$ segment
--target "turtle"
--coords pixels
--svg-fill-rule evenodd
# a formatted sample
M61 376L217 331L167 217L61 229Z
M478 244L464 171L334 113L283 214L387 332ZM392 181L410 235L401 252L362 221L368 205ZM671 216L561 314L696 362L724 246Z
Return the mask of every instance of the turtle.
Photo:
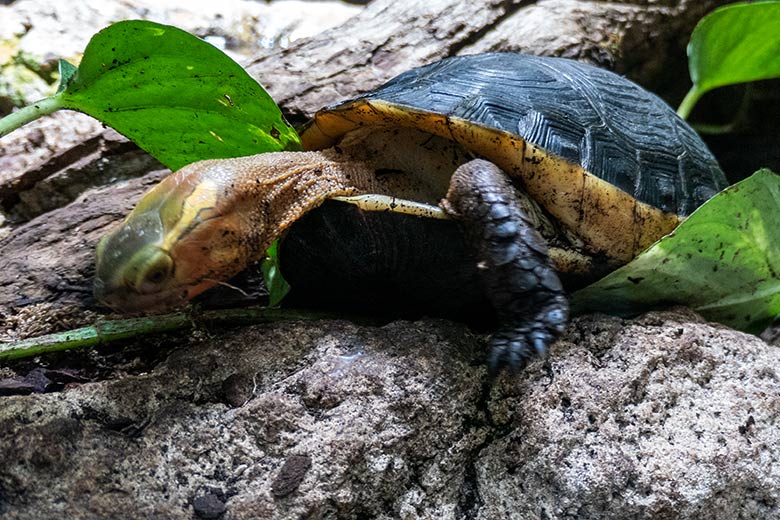
M304 151L268 153L238 158L204 160L179 169L149 191L119 227L103 237L98 245L94 297L122 313L175 307L234 275L262 257L274 240L281 239L280 263L293 288L323 281L337 299L360 285L375 300L400 287L398 306L421 298L435 310L474 296L488 304L498 323L489 340L488 364L493 370L522 367L559 337L568 320L567 288L593 280L625 263L673 229L696 208L728 184L715 158L693 129L660 98L620 75L579 61L514 53L490 53L451 57L407 71L371 92L320 109L300 131ZM371 292L371 284L383 284L383 289Z

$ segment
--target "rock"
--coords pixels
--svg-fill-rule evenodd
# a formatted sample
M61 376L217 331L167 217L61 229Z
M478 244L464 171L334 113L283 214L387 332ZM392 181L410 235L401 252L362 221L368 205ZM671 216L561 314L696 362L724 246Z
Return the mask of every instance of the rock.
M10 205L8 199L15 189L20 190L25 187L18 184L33 176L33 184L50 174L49 172L43 175L28 174L24 176L19 174L28 170L42 170L54 159L65 156L75 149L81 159L90 152L94 152L98 145L90 146L102 132L103 128L100 122L84 114L66 111L62 111L37 120L24 127L0 139L0 200L6 208ZM92 149L85 153L85 145ZM0 227L0 233L5 231Z
M179 343L160 364L144 375L73 386L60 393L3 397L0 418L0 511L7 519L58 518L121 518L131 509L136 516L182 519L219 517L234 519L287 518L771 518L780 514L780 429L779 351L755 337L708 324L688 311L649 314L632 321L606 317L576 319L547 362L536 362L516 377L502 376L491 387L484 368L484 338L459 325L443 321L396 322L382 327L361 327L343 322L283 323L246 327L226 334L216 329ZM252 382L248 400L239 406L225 404L225 387Z
M224 514L227 509L221 496L225 495L220 492L214 492L210 491L196 497L193 501L193 509L196 516L200 518L209 519L214 519L219 518Z
M130 509L140 517L192 518L191 498L210 488L224 489L228 518L268 518L272 513L285 518L383 511L389 497L398 496L417 479L428 458L435 455L458 475L468 449L484 435L477 404L483 392L484 371L473 346L481 342L460 326L440 322L398 323L382 328L361 328L338 321L313 324L283 324L250 327L204 341L186 341L146 375L73 387L61 393L6 398L0 408L0 485L4 518L64 517L73 518L119 518ZM256 387L247 403L236 409L223 403L223 382L238 375L253 380ZM455 500L458 491L443 480L437 486L449 489L448 500ZM89 499L83 499L84 489L91 489Z
M287 496L296 491L312 464L310 455L292 455L286 458L277 476L271 484L271 491L274 497L279 498Z
M780 512L779 431L777 427L780 398L777 369L780 352L757 338L703 322L690 312L649 314L631 323L609 318L578 322L574 332L554 352L553 381L546 386L532 380L521 381L519 398L492 402L492 417L504 417L508 410L519 410L512 432L487 446L477 462L478 491L484 505L476 518L501 518L510 511L525 511L533 518L775 518Z

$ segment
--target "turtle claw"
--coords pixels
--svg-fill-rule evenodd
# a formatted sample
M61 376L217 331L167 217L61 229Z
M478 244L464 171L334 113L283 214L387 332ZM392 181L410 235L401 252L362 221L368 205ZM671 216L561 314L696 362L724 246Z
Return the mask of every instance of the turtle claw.
M523 369L535 357L544 358L548 352L548 348L562 331L565 324L565 318L561 322L561 308L557 307L551 311L539 313L528 323L523 324L518 327L510 327L500 330L491 337L488 364L490 374L496 376L502 369L506 369L513 373Z
M501 371L506 370L512 375L524 369L534 358L547 358L549 347L556 340L558 333L518 331L514 329L509 329L498 332L492 336L489 342L489 352L487 361L490 377L496 377Z
M523 369L534 354L533 350L525 340L525 338L517 337L510 339L506 334L498 333L491 338L490 345L490 352L488 360L488 367L490 375L494 377L498 375L504 368L513 374Z

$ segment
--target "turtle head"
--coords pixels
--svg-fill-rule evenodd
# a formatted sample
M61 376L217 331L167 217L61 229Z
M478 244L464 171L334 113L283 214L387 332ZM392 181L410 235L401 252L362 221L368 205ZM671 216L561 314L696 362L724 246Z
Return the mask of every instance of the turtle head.
M118 311L131 312L146 309L173 307L178 303L185 301L188 291L184 288L175 291L176 262L170 252L165 249L162 223L158 215L151 212L144 214L131 214L119 228L102 238L97 249L96 277L94 283L94 293L97 300Z
M347 173L315 152L278 152L245 157L202 161L188 165L169 176L147 193L119 227L101 239L98 244L94 293L97 300L119 312L130 313L148 310L162 310L181 306L194 296L233 276L264 255L267 249L295 220L330 196L351 194L351 189L345 188Z
M148 310L162 310L181 306L194 296L237 273L262 254L276 236L272 231L266 232L263 219L259 219L257 212L245 207L251 196L243 189L229 160L210 160L189 165L172 174L148 192L120 226L102 238L97 248L94 293L97 300L119 312L130 313Z

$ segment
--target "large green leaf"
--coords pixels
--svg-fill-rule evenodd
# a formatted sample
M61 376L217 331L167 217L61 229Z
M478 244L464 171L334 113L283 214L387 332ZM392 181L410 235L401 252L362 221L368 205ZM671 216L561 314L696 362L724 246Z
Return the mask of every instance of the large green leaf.
M762 329L780 312L780 176L764 168L745 180L728 188L707 202L683 222L673 233L662 239L630 263L596 283L574 294L572 302L574 312L599 311L615 314L630 315L650 308L678 304L690 305L708 319L720 322L742 330L755 331Z
M277 106L264 89L235 62L217 48L177 28L146 21L124 21L113 24L95 35L86 48L82 62L58 97L61 106L87 113L124 134L173 170L200 159L233 157L271 151L300 148L298 136L284 120Z
M760 2L732 4L716 10L703 18L695 28L688 46L689 68L693 86L678 110L682 117L687 117L696 101L706 92L717 87L771 78L780 77L780 1L764 1Z

